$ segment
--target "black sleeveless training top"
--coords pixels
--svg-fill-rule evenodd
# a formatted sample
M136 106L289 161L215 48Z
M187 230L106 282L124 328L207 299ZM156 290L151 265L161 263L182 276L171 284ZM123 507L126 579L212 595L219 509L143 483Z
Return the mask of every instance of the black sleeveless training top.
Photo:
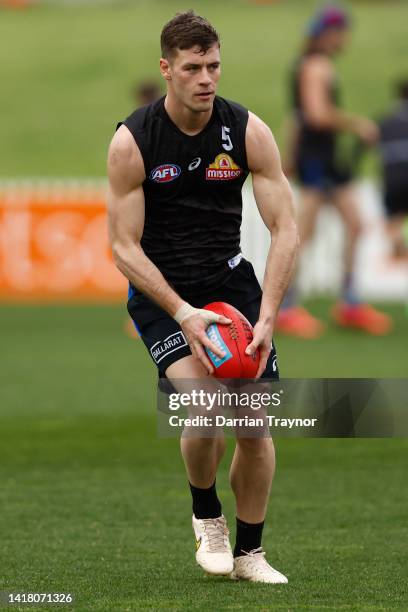
M295 63L291 79L291 91L292 105L299 121L300 129L298 148L298 155L302 157L305 156L331 157L335 154L336 135L336 131L328 129L318 129L308 124L304 114L300 93L300 72L304 61L315 55L323 55L319 52L314 51L305 53ZM338 83L333 82L329 92L330 100L338 106L340 99Z
M242 214L242 201L241 190L248 173L245 143L245 135L249 112L239 105L217 96L214 101L212 116L200 134L189 136L180 131L167 114L164 105L164 97L152 104L138 109L123 122L132 134L140 150L144 162L146 178L143 184L145 200L145 222L141 245L145 253L160 270L168 282L176 288L199 290L214 286L226 279L230 273L227 261L240 252L240 230Z

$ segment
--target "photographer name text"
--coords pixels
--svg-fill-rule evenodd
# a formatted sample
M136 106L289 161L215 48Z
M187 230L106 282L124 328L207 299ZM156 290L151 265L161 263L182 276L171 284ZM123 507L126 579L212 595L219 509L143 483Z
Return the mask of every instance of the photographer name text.
M169 417L169 425L172 427L233 427L263 427L265 426L277 428L286 428L290 429L299 427L304 428L315 427L318 420L317 418L284 418L273 415L266 415L263 417L226 417L222 415L217 415L213 417L209 416L198 415L191 418L187 417L181 417L177 415L173 415Z

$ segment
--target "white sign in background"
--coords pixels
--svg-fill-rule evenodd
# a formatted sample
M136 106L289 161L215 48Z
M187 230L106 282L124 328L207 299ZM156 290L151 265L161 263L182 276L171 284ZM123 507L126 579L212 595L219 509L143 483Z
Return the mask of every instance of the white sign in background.
M368 300L396 300L408 301L408 264L397 263L390 258L390 244L385 231L383 210L380 190L373 181L365 180L356 185L358 205L364 227L364 231L358 246L355 264L355 279L360 298ZM323 206L319 215L315 235L312 241L305 249L300 261L298 279L299 289L303 295L320 294L330 294L335 295L340 291L343 272L342 252L344 245L344 231L342 222L335 208L329 203ZM241 241L243 254L252 262L259 280L262 281L265 263L270 241L270 236L260 217L253 195L251 181L246 181L243 190L243 199L244 203ZM301 206L295 187L296 206Z

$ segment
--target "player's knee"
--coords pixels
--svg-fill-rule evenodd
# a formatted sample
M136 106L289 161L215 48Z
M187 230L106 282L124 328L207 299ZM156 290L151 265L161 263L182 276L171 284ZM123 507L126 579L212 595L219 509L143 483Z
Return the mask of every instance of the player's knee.
M236 442L239 449L243 454L251 457L251 459L258 459L260 460L268 458L274 461L275 455L273 442L270 437L264 437L242 438L238 437Z

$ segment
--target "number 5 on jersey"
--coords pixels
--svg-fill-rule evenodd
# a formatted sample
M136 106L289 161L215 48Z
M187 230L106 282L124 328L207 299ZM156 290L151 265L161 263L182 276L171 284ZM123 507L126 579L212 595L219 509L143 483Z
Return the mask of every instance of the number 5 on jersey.
M233 149L233 145L229 134L230 132L230 128L225 126L222 126L222 141L223 141L222 145L223 149L227 151L231 151Z

